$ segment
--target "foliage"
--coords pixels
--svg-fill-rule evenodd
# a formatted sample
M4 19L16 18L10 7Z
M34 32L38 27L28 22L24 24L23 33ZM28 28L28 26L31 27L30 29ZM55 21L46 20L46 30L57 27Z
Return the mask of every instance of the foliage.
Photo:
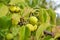
M0 34L1 35L0 38L1 38L1 40L54 40L55 38L52 38L52 33L51 32L53 27L54 28L56 26L56 15L53 9L50 8L49 9L46 7L47 3L46 0L0 0L1 3L0 3ZM47 34L44 34L44 32L46 30L49 31L50 33ZM51 33L51 35L47 35ZM8 33L10 36L8 37ZM6 35L7 35L7 38L6 38ZM28 26L27 24L29 24ZM50 30L48 30L49 28ZM32 17L32 18L29 18ZM50 29L51 28L51 29ZM43 36L43 37L42 37Z

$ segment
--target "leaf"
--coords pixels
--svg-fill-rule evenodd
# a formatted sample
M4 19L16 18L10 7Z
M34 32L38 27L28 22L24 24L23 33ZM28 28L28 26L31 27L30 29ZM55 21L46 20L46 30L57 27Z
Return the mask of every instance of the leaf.
M46 30L47 26L48 28L50 24L48 23L45 23L41 24L38 28L36 32L36 40L40 40L38 39L41 38L43 31Z
M49 26L49 28L48 26L46 30L50 32L51 32L53 27L51 26Z
M48 35L46 36L45 36L44 40L50 40L51 38L52 37Z
M14 4L22 2L23 2L24 4L25 0L11 0L9 4Z
M50 21L50 17L47 11L45 10L47 9L43 9L44 13L43 11L44 21L45 22L49 23Z
M54 38L50 38L49 40L56 40Z
M51 24L56 25L56 14L53 9L48 9L47 11L50 17L50 22Z
M60 33L57 33L54 38L55 40L59 38L60 38Z
M12 23L11 25L11 19L6 16L2 16L4 17L0 17L0 29L3 29L11 27Z
M10 30L15 37L18 33L20 28L20 27L21 26L12 26Z
M19 2L15 4L20 7L22 9L23 9L27 6L25 2Z
M19 36L19 40L29 40L30 33L29 29L24 26L23 25L20 29L19 34L20 38Z
M3 40L3 38L4 37L0 36L0 40Z
M15 36L13 40L17 40L18 38L18 36Z
M40 24L44 23L43 11L41 7L39 11L39 16L38 16L40 23Z
M28 6L33 7L34 7L38 4L38 0L25 0L25 2L26 2Z
M5 16L8 12L8 7L4 5L0 8L0 17Z
M3 38L4 39L6 35L9 31L9 29L7 28L5 29L1 29L0 32L0 38Z
M0 2L0 9L3 5L2 2L1 4Z
M11 1L9 0L0 0L0 2L4 4L7 4Z

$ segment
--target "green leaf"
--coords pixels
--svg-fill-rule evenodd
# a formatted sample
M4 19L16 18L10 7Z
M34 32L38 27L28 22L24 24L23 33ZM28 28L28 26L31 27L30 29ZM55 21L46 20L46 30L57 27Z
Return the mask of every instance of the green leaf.
M0 0L0 2L4 4L7 4L11 1L9 0Z
M39 16L38 17L41 24L44 23L44 18L43 13L44 15L43 10L41 7L39 11Z
M53 9L52 10L51 8L47 10L48 13L50 17L50 23L54 25L56 25L56 14Z
M4 5L0 8L0 17L5 16L8 12L8 7Z
M25 2L25 0L11 0L9 4L15 4L21 2Z
M3 38L0 34L0 40L3 40Z
M2 2L1 4L0 2L0 9L3 5Z
M50 38L49 40L56 40L54 38Z
M55 40L60 37L60 33L57 33L54 38Z
M20 27L21 26L12 26L10 30L15 37L18 33L20 28Z
M41 24L38 28L36 32L36 40L40 40L38 39L41 38L43 31L46 30L47 26L48 28L50 24L48 23L45 23Z
M15 4L20 7L22 9L26 7L27 6L25 2L19 2Z
M38 4L38 0L25 0L25 1L30 7L34 7Z
M2 16L4 17L0 17L0 29L2 29L5 28L3 29L11 27L12 23L11 25L11 19L6 16Z
M1 29L0 32L0 38L3 37L3 39L4 39L6 35L9 31L9 29L7 28L5 29Z
M51 26L49 26L49 28L48 26L46 30L50 32L51 32L53 27Z
M30 33L29 29L25 26L22 26L20 29L19 34L20 38L19 36L20 39L18 40L29 40Z
M50 40L52 38L50 37L52 36L48 35L46 36L45 36L44 40Z
M18 38L18 36L15 36L13 40L17 40Z
M47 11L45 10L47 9L43 9L44 13L43 11L44 22L48 22L49 24L50 20L50 17Z

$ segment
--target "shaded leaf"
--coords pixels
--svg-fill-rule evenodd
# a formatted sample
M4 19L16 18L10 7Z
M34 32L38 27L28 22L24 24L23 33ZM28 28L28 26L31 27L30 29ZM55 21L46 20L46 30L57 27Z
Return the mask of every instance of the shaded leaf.
M9 0L0 0L0 2L4 4L7 4L11 1Z
M6 16L2 16L4 17L0 17L0 29L2 29L5 28L3 29L11 27L12 23L11 25L11 19Z
M45 36L44 40L50 40L51 38L52 37L48 35L46 36Z

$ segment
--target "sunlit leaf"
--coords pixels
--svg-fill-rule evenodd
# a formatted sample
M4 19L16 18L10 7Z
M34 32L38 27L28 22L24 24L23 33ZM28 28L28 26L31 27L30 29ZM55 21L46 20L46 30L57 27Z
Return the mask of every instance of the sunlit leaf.
M18 33L20 28L20 27L21 26L12 26L10 30L15 37Z
M0 9L3 5L2 2L1 4L0 2Z
M50 38L49 40L56 40L54 38Z
M23 25L20 29L19 34L19 40L29 40L30 33L29 29L24 26Z
M54 38L55 40L59 38L60 38L60 33L57 33Z
M38 4L38 0L25 0L25 1L30 7L34 7Z
M42 35L43 31L46 30L47 27L49 27L49 23L44 23L40 25L36 32L36 40L40 40L39 39Z
M4 5L0 8L0 17L3 16L5 16L8 12L8 7Z
M11 0L9 4L15 4L21 2L25 2L25 0Z

